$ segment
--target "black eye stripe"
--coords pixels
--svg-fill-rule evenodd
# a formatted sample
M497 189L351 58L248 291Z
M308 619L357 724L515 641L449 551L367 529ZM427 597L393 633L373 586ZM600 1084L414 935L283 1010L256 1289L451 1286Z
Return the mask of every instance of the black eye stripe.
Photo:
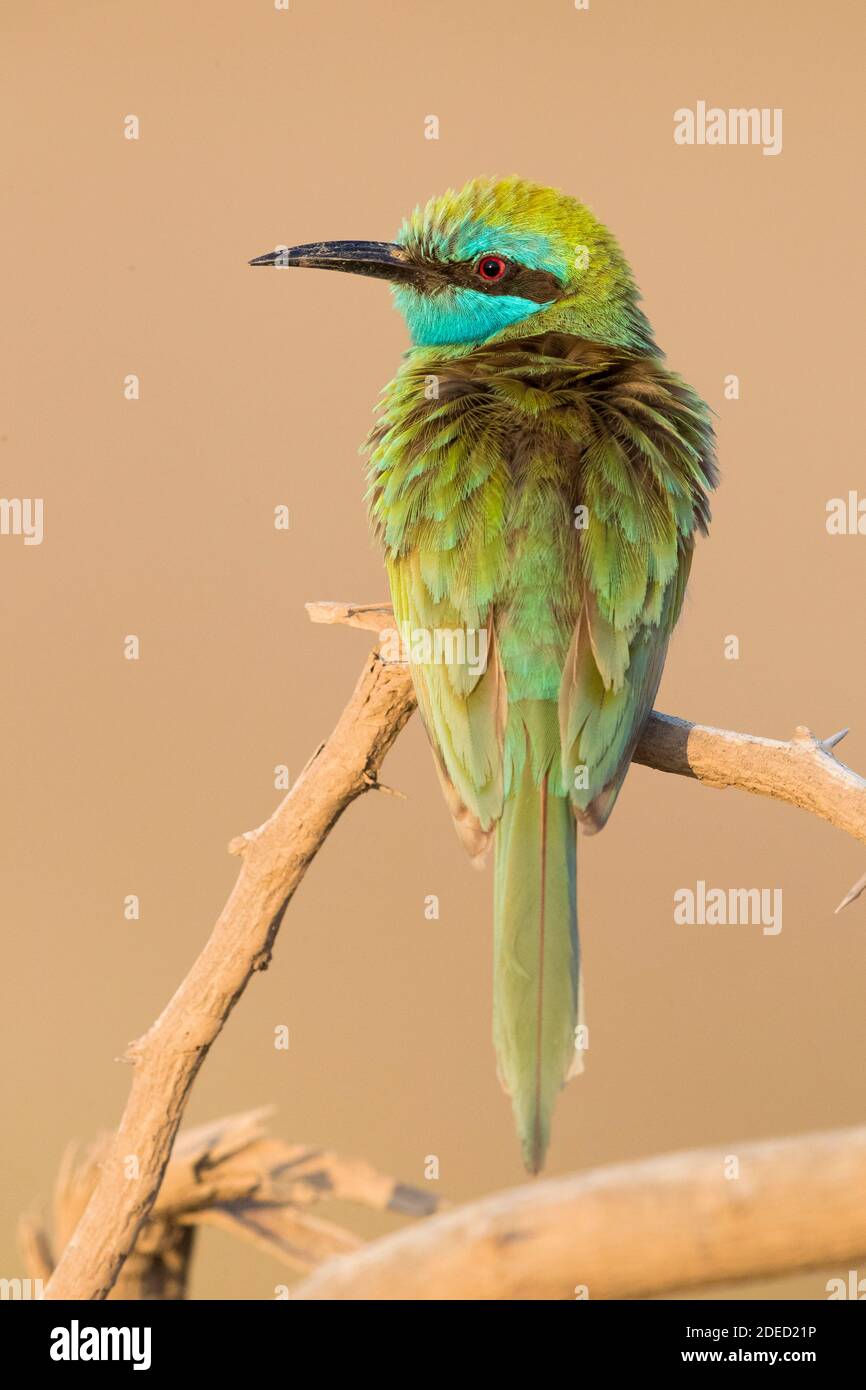
M501 276L490 280L479 273L480 261L451 267L449 278L455 283L469 287L489 295L505 294L528 299L538 303L544 303L560 299L564 292L564 285L552 273L527 267L501 256L487 256L481 259L503 261L506 267Z
M549 303L562 298L569 288L550 271L528 267L495 252L486 253L483 257L476 256L470 261L441 261L430 248L409 248L410 261L414 264L414 285L421 293L436 294L449 285L469 289L488 295L502 294L525 298L537 303ZM497 279L487 279L478 272L481 261L498 259L505 263L505 272Z

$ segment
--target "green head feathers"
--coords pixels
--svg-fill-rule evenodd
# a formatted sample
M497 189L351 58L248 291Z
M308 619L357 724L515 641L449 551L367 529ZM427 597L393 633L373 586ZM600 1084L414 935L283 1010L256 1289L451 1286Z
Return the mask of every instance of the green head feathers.
M632 347L651 343L649 327L637 306L637 292L627 263L613 236L581 202L556 190L514 177L501 180L478 177L460 189L432 199L403 223L396 242L429 278L395 284L394 298L407 323L414 343L421 346L480 342L507 331L533 315L544 315L543 326Z

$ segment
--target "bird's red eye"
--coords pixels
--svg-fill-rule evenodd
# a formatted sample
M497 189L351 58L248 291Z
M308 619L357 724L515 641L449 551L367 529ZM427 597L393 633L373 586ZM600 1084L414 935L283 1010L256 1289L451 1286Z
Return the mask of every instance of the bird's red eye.
M500 281L506 272L507 262L500 256L488 255L481 258L476 265L476 272L481 279L489 283Z

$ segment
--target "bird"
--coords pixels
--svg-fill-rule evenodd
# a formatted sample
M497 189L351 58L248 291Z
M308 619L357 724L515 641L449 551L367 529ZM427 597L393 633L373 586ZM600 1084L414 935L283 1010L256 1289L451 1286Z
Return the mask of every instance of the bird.
M411 343L380 401L368 443L368 514L384 555L396 622L402 633L463 635L463 643L410 642L409 661L417 702L455 830L476 865L494 853L493 1032L499 1077L511 1100L525 1168L534 1175L543 1167L557 1092L582 1069L586 1038L577 915L577 839L606 825L656 695L671 635L682 607L696 540L709 529L711 493L718 481L711 411L695 390L667 366L644 311L632 271L614 236L584 203L554 188L515 177L478 177L415 208L392 242L338 240L284 247L255 258L250 265L317 268L358 274L388 281ZM472 636L484 652L484 662L468 660Z

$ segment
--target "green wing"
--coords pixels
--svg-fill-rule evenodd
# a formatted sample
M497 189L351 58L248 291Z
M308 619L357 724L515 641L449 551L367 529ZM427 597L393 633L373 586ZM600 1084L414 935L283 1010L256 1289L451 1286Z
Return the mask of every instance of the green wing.
M509 471L489 412L478 412L475 392L464 392L443 370L443 364L415 353L389 388L382 404L382 423L374 435L370 472L370 511L385 551L396 622L408 654L420 712L430 738L446 798L460 836L474 857L484 853L503 804L502 748L506 713L506 696L493 621L493 606L507 568L505 529ZM441 393L428 400L426 392L434 365Z
M432 746L445 798L459 835L473 858L484 857L492 830L501 815L503 798L502 747L506 714L506 696L490 604L460 605L444 597L436 598L427 577L422 574L422 557L417 551L387 562L397 628L404 634L419 710ZM432 660L422 658L428 635L432 634ZM436 661L436 642L448 658ZM472 659L461 659L461 646Z
M697 531L706 531L709 515L707 494L716 481L708 410L696 395L656 359L635 359L616 368L603 393L595 393L589 432L581 463L580 496L588 512L579 547L583 598L563 671L559 702L563 777L585 829L600 830L611 812L659 684L669 640L681 610Z

